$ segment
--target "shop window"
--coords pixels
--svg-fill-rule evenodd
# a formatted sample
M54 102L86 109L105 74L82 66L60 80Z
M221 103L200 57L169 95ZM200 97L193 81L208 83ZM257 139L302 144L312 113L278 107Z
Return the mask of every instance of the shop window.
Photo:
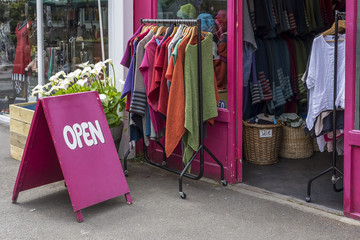
M202 1L186 0L159 0L157 4L157 17L160 19L189 19L202 18L202 31L211 32L213 35L213 63L217 84L220 100L218 107L223 108L227 108L227 0L206 0Z
M63 4L52 4L44 1L43 25L44 29L44 75L45 84L54 73L61 71L67 73L75 70L80 63L89 62L94 64L102 60L101 40L100 36L99 11L98 1L94 0L86 1L62 0ZM105 58L108 57L108 4L107 0L101 0L102 18L102 24L104 40L104 46ZM47 1L51 3L56 1Z
M32 46L36 45L36 40L34 36L36 36L36 27L34 27L34 22L36 18L36 4L29 5L28 1L8 1L0 1L0 109L2 114L8 113L9 104L14 103L16 98L17 101L25 101L28 94L28 90L25 83L30 81L29 73L27 69L33 55L33 50Z
M81 1L77 0L59 0L57 1L43 1L43 11L44 49L42 49L44 62L44 83L47 83L52 75L59 71L63 71L66 73L73 71L80 63L88 61L92 64L102 60L98 1L94 0ZM13 103L16 101L32 101L36 99L31 97L31 91L38 83L38 60L37 33L36 0L1 0L0 6L0 110L7 111L9 103ZM102 0L101 3L105 58L108 58L108 0Z

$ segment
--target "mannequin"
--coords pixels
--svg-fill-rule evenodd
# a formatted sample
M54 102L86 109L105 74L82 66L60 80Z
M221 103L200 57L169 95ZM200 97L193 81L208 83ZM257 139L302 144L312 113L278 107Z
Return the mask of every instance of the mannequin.
M17 39L17 43L16 47L14 63L12 79L14 82L15 90L17 95L22 97L26 97L25 87L25 83L28 79L28 76L26 76L25 69L31 61L31 49L29 41L29 37L31 29L32 21L28 21L25 17L23 20L18 22L15 32ZM25 14L21 15L25 16Z

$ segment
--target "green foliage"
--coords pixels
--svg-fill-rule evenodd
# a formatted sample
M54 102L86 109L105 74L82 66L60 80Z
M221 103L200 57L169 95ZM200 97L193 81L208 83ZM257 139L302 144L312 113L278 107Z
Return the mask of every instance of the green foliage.
M126 106L126 99L121 99L121 91L118 91L115 86L115 73L113 78L107 76L106 71L106 63L109 63L113 67L111 60L106 60L106 61L98 63L94 65L87 63L81 64L82 70L78 69L66 75L64 72L59 72L50 78L50 83L43 86L39 85L34 88L32 93L33 95L38 94L41 96L52 96L90 91L98 91L106 117L110 128L118 126L123 123L123 112Z

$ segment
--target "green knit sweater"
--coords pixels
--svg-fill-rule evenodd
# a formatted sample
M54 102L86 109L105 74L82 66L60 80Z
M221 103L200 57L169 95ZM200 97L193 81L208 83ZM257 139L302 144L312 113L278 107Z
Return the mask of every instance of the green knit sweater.
M185 85L185 127L186 131L183 137L184 149L183 160L184 164L187 164L193 154L193 151L197 150L199 146L199 97L198 90L199 92L198 74L197 45L192 45L188 44L185 51L184 77ZM203 120L205 121L218 116L215 92L214 79L213 59L212 52L212 42L213 36L210 32L202 41L202 74L203 96Z

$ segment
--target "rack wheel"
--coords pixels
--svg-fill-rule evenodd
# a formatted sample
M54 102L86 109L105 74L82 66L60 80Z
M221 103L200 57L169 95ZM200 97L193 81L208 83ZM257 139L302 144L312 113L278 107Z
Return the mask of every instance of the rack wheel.
M227 186L228 184L229 183L225 180L221 180L223 186Z
M183 192L179 192L180 196L182 199L186 199L186 194Z
M128 176L128 170L124 170L124 174L127 178Z
M305 202L311 202L311 197L309 196L307 196L305 200L307 201Z
M162 164L162 166L166 166L166 161L163 161Z

